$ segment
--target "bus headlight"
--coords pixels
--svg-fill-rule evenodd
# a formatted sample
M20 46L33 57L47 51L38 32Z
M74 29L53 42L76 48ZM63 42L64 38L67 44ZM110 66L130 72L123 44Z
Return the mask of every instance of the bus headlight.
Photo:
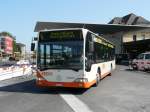
M86 78L78 78L73 81L75 82L88 82L88 79Z
M38 81L42 81L46 79L40 77L39 76Z

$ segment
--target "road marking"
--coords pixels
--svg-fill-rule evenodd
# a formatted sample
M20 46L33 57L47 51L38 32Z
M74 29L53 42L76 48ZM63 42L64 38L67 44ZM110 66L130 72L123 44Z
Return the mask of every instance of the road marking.
M74 95L70 94L60 94L60 95L67 103L74 111L75 112L93 112L88 106L76 97Z

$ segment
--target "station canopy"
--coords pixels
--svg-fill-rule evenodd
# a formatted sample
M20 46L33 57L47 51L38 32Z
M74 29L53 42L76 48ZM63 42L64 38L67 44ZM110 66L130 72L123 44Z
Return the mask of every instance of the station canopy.
M95 32L93 33L104 34L111 34L119 32L124 32L129 31L140 30L150 28L150 26L146 25L129 25L113 24L97 24L81 23L72 23L56 22L37 22L34 30L36 32L38 32L42 30L48 30L57 29L72 28L85 28L89 30Z

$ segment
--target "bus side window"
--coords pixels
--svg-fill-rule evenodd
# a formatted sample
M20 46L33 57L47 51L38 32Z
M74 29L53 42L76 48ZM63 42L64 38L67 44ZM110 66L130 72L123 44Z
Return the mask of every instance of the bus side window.
M104 57L103 46L100 44L95 42L95 47L94 45L95 49L95 53L94 54L96 63L99 63L104 61Z

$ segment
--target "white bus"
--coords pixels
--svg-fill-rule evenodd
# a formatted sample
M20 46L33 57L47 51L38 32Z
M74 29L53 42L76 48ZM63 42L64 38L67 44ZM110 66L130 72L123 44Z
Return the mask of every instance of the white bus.
M36 85L41 86L47 86L52 87L50 86L59 87L65 87L84 88L88 88L95 84L97 86L100 80L111 73L112 70L115 69L115 49L114 45L100 36L99 36L88 30L83 28L69 28L67 29L63 29L40 31L38 35L37 50L37 74Z

